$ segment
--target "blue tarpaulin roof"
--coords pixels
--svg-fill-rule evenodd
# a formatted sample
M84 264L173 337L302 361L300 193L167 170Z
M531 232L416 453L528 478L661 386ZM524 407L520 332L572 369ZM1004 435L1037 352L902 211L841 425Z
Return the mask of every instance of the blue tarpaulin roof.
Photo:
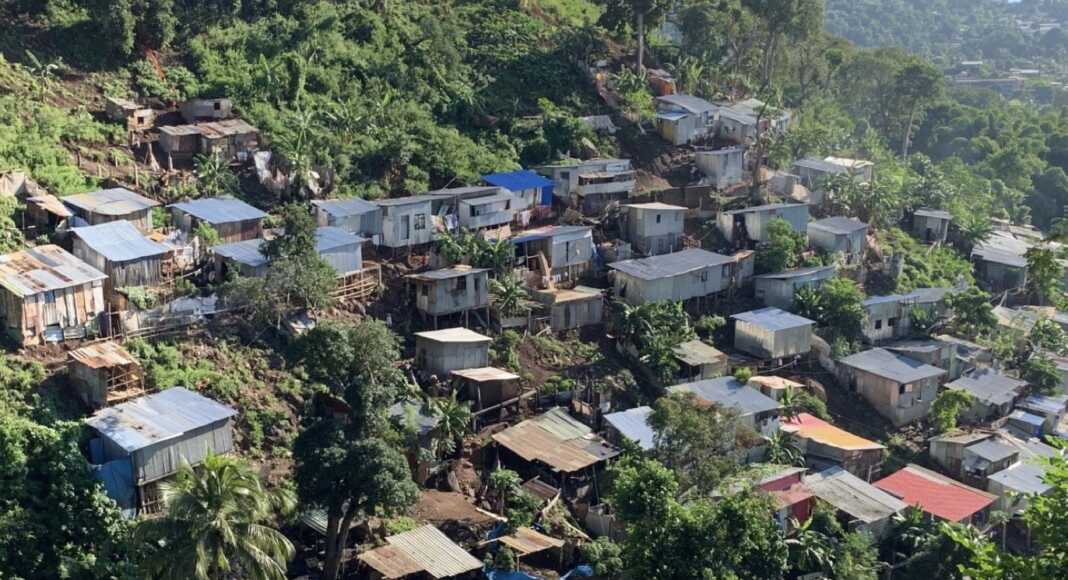
M496 173L487 175L482 177L483 181L489 184L507 189L514 192L532 188L542 188L541 205L551 205L554 183L549 179L531 170L517 170L519 171Z
M553 182L547 178L531 170L520 170L516 171L489 174L482 177L483 181L489 184L507 189L514 192L534 188L541 188L553 185Z
M99 465L93 465L93 474L96 479L101 482L107 495L114 500L120 508L132 509L135 505L135 489L132 464L130 458L122 458Z
M144 237L129 221L120 220L91 226L72 228L72 232L94 251L103 256L110 262L125 262L168 253L168 248Z

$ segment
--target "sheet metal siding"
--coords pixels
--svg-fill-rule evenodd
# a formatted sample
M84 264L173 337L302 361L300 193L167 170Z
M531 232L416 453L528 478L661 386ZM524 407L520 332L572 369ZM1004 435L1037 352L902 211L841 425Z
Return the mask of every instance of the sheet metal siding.
M807 224L809 220L808 206L796 206L780 208L773 212L756 212L745 214L745 223L751 239L758 242L764 242L768 241L767 225L775 218L781 218L787 221L795 231L803 233L807 232Z
M327 250L319 252L319 256L335 270L339 275L343 275L363 269L362 262L362 243L357 241L347 245L331 248Z
M941 241L945 240L948 230L949 221L930 216L913 215L913 233L921 240L925 240L927 228L931 230L931 241Z
M424 370L442 377L447 377L451 371L473 368L481 368L489 365L489 344L453 343L440 343L420 340L417 344L417 360Z
M830 253L838 252L849 255L858 255L862 253L866 245L866 237L863 231L859 231L846 234L838 234L821 229L809 228L808 235L811 245L814 247Z
M789 357L809 352L811 348L811 327L799 327L773 331L745 321L737 320L735 328L735 348L759 357L772 359Z
M74 237L74 252L75 256L108 275L105 286L109 293L118 288L137 286L153 286L158 285L161 279L161 256L152 256L138 260L127 262L111 262L84 243L80 238Z
M727 281L722 275L724 265L717 264L692 272L681 275L650 280L643 280L621 271L615 271L615 295L623 296L625 301L633 305L638 305L652 302L686 300L692 298L711 295L726 289ZM701 280L702 273L707 273L706 281Z
M714 187L721 189L742 181L744 174L744 150L740 149L733 150L701 151L695 152L695 163L699 170L707 177L711 179Z
M106 405L107 390L106 386L109 369L103 368L95 369L83 364L72 364L67 367L72 381L80 398L91 408L98 408Z
M488 288L488 272L479 272L460 277L434 281L423 281L418 284L417 307L430 315L443 315L475 309L488 307L489 303ZM459 280L466 280L466 288L459 290L455 289ZM429 296L422 296L422 288L429 285Z
M554 269L587 263L592 260L593 252L593 245L592 236L589 232L585 232L580 236L566 236L554 237L552 241L551 258L551 267Z
M603 299L600 295L588 300L579 300L552 305L551 310L551 320L550 324L553 331L560 331L574 329L589 325L600 324L603 319Z
M458 217L460 225L472 229L496 226L509 223L513 220L517 203L510 194L508 199L497 199L488 203L478 203L482 198L461 199L458 204ZM472 208L478 208L480 215L471 216Z
M345 231L369 237L382 234L382 211L380 207L366 213L344 216L333 216L321 208L316 208L317 214L317 222L319 226L328 226L337 227Z
M893 301L870 305L865 308L867 315L864 320L863 331L864 336L871 342L878 342L908 336L910 327L910 321L909 314L912 304ZM893 327L889 324L891 319L895 319ZM877 321L881 328L875 329Z
M822 273L815 273L790 279L758 278L754 279L755 297L765 305L788 310L792 308L796 291L807 286L819 285L827 279L833 277L835 271L829 270Z
M431 201L426 201L407 206L399 205L393 205L383 209L382 224L382 237L381 246L396 248L425 244L432 241L434 228L431 210ZM425 227L420 230L415 229L417 215L424 215ZM402 231L403 216L408 216L408 233Z
M201 463L209 452L216 454L225 454L233 450L233 440L230 419L221 421L192 430L178 438L164 441L139 450L133 453L134 471L139 486L174 474L184 462L194 465Z

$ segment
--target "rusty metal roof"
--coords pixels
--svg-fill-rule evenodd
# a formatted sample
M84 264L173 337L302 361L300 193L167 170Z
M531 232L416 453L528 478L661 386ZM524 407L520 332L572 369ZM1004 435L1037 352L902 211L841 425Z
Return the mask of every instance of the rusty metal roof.
M45 292L59 290L106 279L107 276L56 245L45 245L0 256L0 285L18 297L23 298Z
M360 554L358 558L369 565L386 578L399 578L422 571L435 578L448 578L482 568L482 563L453 542L433 525L426 525L419 528L385 538L387 545Z
M62 218L69 218L74 214L63 203L59 198L51 194L39 194L27 198L27 202L39 208L44 211Z
M503 544L516 551L518 556L522 557L552 548L559 548L564 546L565 542L562 540L550 537L528 527L520 527L512 534L500 537L499 541Z
M556 407L539 416L522 422L494 435L492 439L528 461L539 461L561 472L572 473L618 455L619 451L610 445L600 437L592 433L590 428L570 416L564 409Z
M88 367L96 369L137 364L137 360L125 349L116 342L109 341L88 346L69 352L70 359Z

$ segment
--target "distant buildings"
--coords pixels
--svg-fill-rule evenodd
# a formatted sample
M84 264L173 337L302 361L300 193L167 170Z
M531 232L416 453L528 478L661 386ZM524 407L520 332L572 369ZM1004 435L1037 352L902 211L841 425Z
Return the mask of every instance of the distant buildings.
M771 204L723 212L718 216L717 223L719 228L729 243L736 244L745 244L751 242L760 243L768 241L768 225L772 220L780 218L786 221L794 231L806 233L809 220L809 206L805 204Z

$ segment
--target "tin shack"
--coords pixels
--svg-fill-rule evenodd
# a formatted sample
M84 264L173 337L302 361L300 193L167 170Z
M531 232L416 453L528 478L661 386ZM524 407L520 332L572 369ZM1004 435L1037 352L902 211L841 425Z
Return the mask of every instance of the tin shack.
M231 197L214 197L176 203L170 206L175 225L186 234L192 234L202 222L207 224L218 233L222 242L233 242L258 238L262 236L263 231L262 222L267 217L266 213L238 199Z

